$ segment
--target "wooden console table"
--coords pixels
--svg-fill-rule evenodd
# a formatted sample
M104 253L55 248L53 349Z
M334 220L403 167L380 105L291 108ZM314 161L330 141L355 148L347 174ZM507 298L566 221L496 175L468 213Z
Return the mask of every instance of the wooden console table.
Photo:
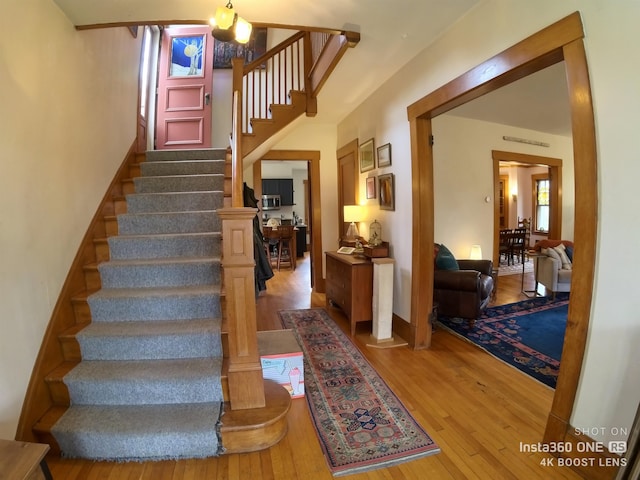
M334 304L340 308L350 321L351 336L355 334L356 323L372 320L373 270L373 264L369 259L356 257L332 252L326 252L326 300L327 306Z
M23 480L52 479L51 475L45 460L45 456L49 449L49 445L44 444L5 440L0 440L0 479Z

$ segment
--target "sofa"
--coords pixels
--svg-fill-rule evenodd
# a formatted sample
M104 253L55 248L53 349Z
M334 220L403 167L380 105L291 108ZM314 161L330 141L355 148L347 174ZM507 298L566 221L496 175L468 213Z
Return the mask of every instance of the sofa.
M471 327L489 303L494 286L494 280L492 276L493 264L491 260L477 260L455 259L444 245L436 244L434 276L434 307L437 303L438 315L467 319Z
M550 292L553 298L559 292L570 292L571 287L573 252L573 242L565 240L541 240L535 244L533 250L540 254L534 260L534 269L536 282L544 286L547 292Z

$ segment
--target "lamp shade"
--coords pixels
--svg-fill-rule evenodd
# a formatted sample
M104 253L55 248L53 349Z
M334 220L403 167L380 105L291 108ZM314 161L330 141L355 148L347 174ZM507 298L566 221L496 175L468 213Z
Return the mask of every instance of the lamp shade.
M344 222L360 222L364 217L364 208L359 205L344 205Z
M474 260L478 260L482 259L482 253L481 246L476 244L471 246L470 255L470 259Z
M252 28L252 25L241 17L238 17L236 22L235 33L235 39L238 43L245 44L250 40Z
M212 23L216 26L221 29L229 29L233 25L235 13L233 7L230 2L224 7L218 7L216 10L215 16Z

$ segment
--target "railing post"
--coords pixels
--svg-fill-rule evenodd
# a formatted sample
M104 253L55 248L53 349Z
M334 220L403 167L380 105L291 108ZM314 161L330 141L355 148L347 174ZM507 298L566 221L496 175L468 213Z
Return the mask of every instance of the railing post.
M257 330L255 292L253 226L253 219L257 212L256 208L242 208L224 208L217 211L222 221L223 248L222 261L228 330L229 367L228 372L229 400L232 410L265 407L264 383L257 341Z
M233 73L233 101L232 124L232 207L243 207L243 201L242 190L243 178L242 130L242 115L243 95L242 91L243 73L243 59L239 58L232 59Z
M313 65L312 41L311 32L306 31L304 35L304 87L306 96L307 104L306 112L308 116L315 116L317 113L317 98L314 94L311 79L311 72Z

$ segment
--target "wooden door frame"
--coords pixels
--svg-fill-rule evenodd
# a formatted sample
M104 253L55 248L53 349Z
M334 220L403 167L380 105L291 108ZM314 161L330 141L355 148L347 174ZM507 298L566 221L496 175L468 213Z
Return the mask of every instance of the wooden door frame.
M354 190L356 199L359 199L359 167L358 154L359 150L358 145L358 139L356 138L338 149L336 153L337 163L336 161L337 175L338 211L338 226L339 238L342 238L345 232L344 219L344 202L342 185L344 181L342 177L341 162L342 158L347 156L353 154L355 171L356 172Z
M550 203L552 207L550 213L548 238L557 239L562 239L562 159L504 151L492 150L494 187L494 227L493 250L493 259L494 265L499 265L499 204L498 200L500 169L500 162L515 162L530 165L545 165L549 167L549 177L554 180L551 182Z
M414 348L427 348L431 341L431 330L428 320L433 301L433 256L434 234L433 153L429 140L432 130L431 119L473 99L563 60L565 65L571 111L575 180L575 202L574 259L570 301L561 364L556 388L544 435L544 442L561 442L571 438L570 419L574 405L583 362L592 303L597 237L597 158L595 125L582 22L579 12L575 12L493 57L410 105L407 110L410 125L413 205L411 339Z
M321 221L320 168L320 151L310 150L270 150L253 163L253 182L256 198L260 198L262 194L261 182L262 176L262 161L267 160L298 161L307 161L311 193L310 223L311 231L311 249L310 253L311 261L311 282L314 289L319 293L324 293L323 264L322 229Z

